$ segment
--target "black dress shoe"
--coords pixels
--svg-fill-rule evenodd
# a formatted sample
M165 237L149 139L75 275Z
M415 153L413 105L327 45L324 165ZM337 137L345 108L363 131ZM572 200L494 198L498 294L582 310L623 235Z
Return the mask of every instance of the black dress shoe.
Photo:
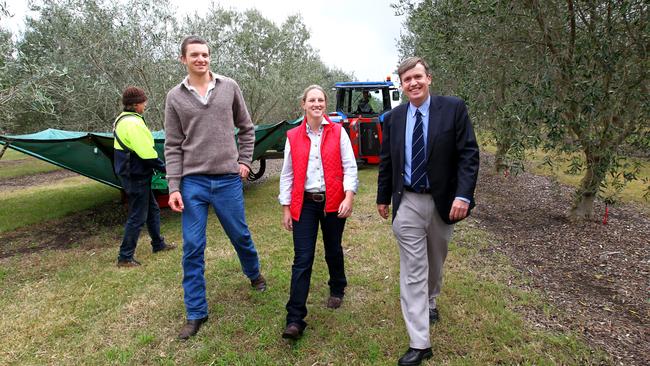
M286 327L282 334L282 338L295 340L299 339L302 335L304 329L299 325L295 323L291 323L286 326Z
M423 349L419 349L409 348L407 352L398 360L398 366L416 366L420 365L423 360L427 359L432 357L432 352L431 348Z
M433 308L435 309L429 309L429 320L430 324L433 324L439 321L440 319L439 313L437 308Z
M208 316L204 317L204 318L188 320L181 330L178 337L181 340L186 340L195 335L196 335L203 323L204 323L208 320Z

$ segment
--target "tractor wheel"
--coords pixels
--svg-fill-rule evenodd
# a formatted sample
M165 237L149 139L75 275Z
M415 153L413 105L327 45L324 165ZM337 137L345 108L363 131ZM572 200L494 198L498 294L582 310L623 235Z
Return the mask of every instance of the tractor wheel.
M253 162L248 178L249 181L253 181L257 180L262 177L265 172L266 166L266 160L264 159L260 159L256 161L260 162L259 163L259 168L256 173L254 170L256 164Z

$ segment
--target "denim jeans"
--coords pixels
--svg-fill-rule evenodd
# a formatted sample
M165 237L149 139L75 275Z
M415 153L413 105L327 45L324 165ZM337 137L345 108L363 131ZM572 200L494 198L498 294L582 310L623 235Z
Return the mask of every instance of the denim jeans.
M329 272L329 278L330 296L343 297L345 288L347 284L344 268L344 257L341 242L346 219L338 218L336 212L324 214L324 202L314 202L310 200L305 200L302 209L299 221L293 221L294 262L292 268L291 286L289 300L286 305L287 315L287 324L295 323L304 328L307 323L303 320L307 314L306 302L308 296L319 223L321 228L325 252L325 258Z
M133 259L134 254L142 226L146 223L147 229L151 238L151 243L154 250L161 248L165 245L163 237L160 234L160 210L154 195L151 189L151 176L139 177L120 176L123 188L127 196L128 202L128 217L125 226L123 240L121 244L118 259L122 261Z
M205 268L204 254L206 243L206 228L209 204L212 206L224 230L238 255L243 272L250 280L254 280L260 275L258 255L245 219L243 189L241 178L236 174L227 174L223 175L192 175L184 177L181 182L180 190L184 205L182 216L183 248L183 285L185 306L188 320L203 318L208 315L208 307L206 297L206 288L204 272Z

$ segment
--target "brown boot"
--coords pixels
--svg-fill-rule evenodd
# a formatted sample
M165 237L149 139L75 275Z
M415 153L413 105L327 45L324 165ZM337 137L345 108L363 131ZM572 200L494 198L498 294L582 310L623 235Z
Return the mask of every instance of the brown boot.
M141 266L141 263L136 260L132 258L131 259L125 260L118 260L117 265L119 267L123 267L127 268L132 267L137 267Z
M264 292L265 291L267 287L265 278L260 274L255 280L251 280L251 286L256 290L260 292Z
M208 320L208 316L200 319L196 319L188 320L181 330L178 336L179 340L186 340L193 336L197 334L203 323L204 323Z
M299 325L295 323L291 323L286 326L286 327L282 334L282 338L296 340L300 338L301 338L304 329Z
M337 309L341 306L342 302L342 298L334 296L330 296L328 299L327 304L327 308L332 309Z
M165 251L168 251L176 249L177 246L173 244L164 244L163 246L159 248L153 249L153 253L157 253Z

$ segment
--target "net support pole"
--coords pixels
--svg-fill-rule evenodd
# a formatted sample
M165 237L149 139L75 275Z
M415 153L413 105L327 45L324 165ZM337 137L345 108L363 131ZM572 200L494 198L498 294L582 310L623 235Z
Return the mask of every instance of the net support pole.
M9 146L9 142L5 142L5 143L1 151L0 152L0 159L1 159L5 152L8 148Z

